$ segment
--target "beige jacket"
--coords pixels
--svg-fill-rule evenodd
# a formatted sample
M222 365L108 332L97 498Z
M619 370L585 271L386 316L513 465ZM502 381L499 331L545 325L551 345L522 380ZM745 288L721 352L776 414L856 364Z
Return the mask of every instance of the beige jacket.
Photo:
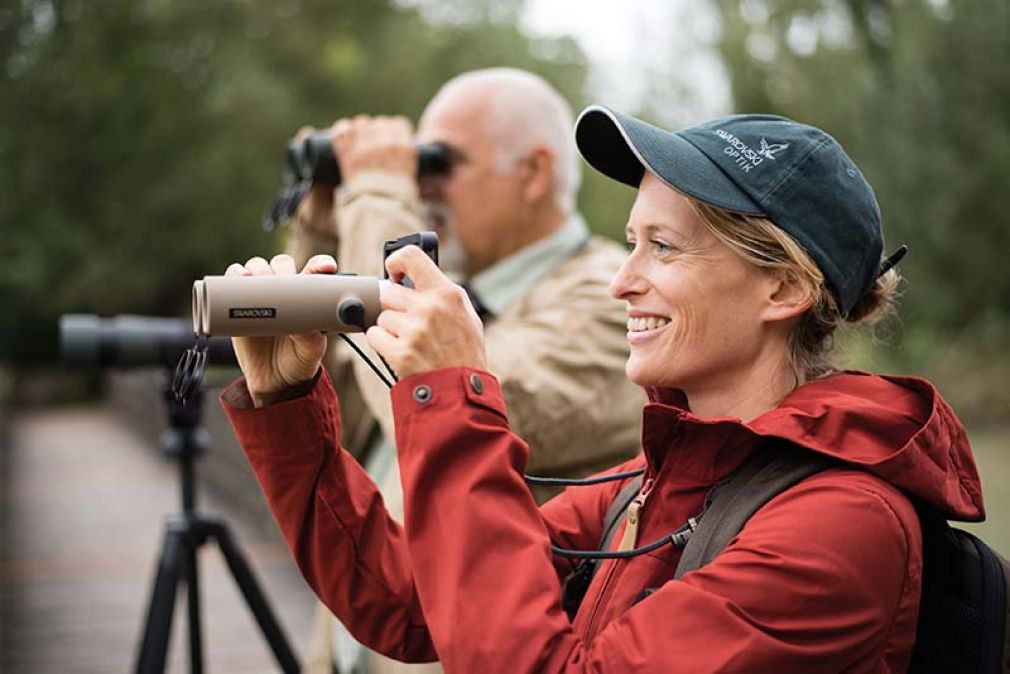
M501 380L513 430L531 445L529 474L578 477L610 466L636 453L640 444L639 422L645 394L623 374L627 353L625 308L609 295L609 283L625 256L619 245L595 236L577 253L563 261L484 326L489 367ZM342 271L382 276L382 243L422 229L416 184L404 176L374 172L357 175L337 192L337 236L320 238L295 224L287 246L299 267L314 253L334 254ZM388 389L342 341L332 338L326 362L340 397L345 446L360 458L377 424L385 438L395 438ZM390 513L402 517L398 470L394 459L385 474L377 479ZM330 671L326 654L332 646L320 640L321 652L314 646L306 671ZM373 665L372 672L415 671L417 667L388 662ZM378 359L360 334L351 337L378 364ZM549 491L535 490L539 501L550 495ZM327 630L320 625L318 633L324 640Z

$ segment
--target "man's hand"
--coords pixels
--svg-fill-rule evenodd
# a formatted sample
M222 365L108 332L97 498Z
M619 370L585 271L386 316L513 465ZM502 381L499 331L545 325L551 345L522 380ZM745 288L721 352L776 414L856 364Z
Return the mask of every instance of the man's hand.
M334 207L334 187L330 185L313 183L310 187L308 194L301 201L296 212L296 220L303 229L320 236L329 237L334 237L337 231L336 227ZM316 131L312 126L304 126L295 135L296 141L302 142Z
M333 126L333 149L339 163L342 179L345 183L361 172L371 170L402 174L413 180L417 172L417 155L414 143L411 123L404 117L370 116L360 115L350 119L340 119Z
M463 289L451 282L418 246L408 246L392 254L386 261L386 267L394 283L382 284L380 288L380 300L383 310L374 326L365 334L370 345L389 362L394 371L402 378L421 372L448 367L462 366L485 370L487 366L482 324ZM413 289L397 284L406 275L416 285Z
M285 393L312 380L318 370L327 345L326 336L319 331L300 335L251 337L233 337L233 347L255 407L260 407L285 398ZM225 276L283 275L296 273L293 259L287 255L277 255L268 263L264 258L254 257L243 265L235 263L228 267ZM330 255L316 255L307 262L302 274L333 273L338 269L334 260Z

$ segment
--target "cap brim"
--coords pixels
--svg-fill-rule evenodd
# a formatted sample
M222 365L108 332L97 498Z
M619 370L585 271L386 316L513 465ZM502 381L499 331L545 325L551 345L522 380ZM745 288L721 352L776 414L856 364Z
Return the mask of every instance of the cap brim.
M673 189L706 203L732 211L758 215L765 214L760 206L731 180L722 169L685 138L601 106L590 106L581 113L575 125L576 144L583 158L594 168L610 178L637 188L646 168Z

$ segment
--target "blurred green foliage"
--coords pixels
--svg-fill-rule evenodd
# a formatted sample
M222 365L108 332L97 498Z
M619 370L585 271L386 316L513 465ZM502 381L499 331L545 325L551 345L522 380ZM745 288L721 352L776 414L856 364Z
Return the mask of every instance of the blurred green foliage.
M774 111L825 128L838 138L874 185L882 208L888 251L904 241L911 249L900 268L907 281L900 309L902 323L891 327L896 337L888 348L873 347L878 356L857 360L872 367L913 371L935 378L966 416L1010 420L1010 264L1010 194L1006 178L1010 163L1010 5L1006 0L716 0L723 28L718 47L729 72L736 111Z
M572 39L531 39L516 29L517 2L428 2L424 8L442 19L431 23L416 9L384 0L173 2L166 0L108 0L101 3L24 0L0 4L0 175L4 262L0 269L0 297L7 309L0 318L0 362L32 364L56 357L56 319L64 312L185 314L192 279L224 269L229 262L278 249L278 241L258 224L279 186L285 142L302 124L327 125L337 118L362 112L417 115L443 81L462 71L483 66L512 65L542 74L574 102L583 102L587 63Z
M186 314L191 281L239 259L276 250L280 242L257 224L279 185L285 141L297 128L363 112L417 115L437 88L452 75L480 66L511 65L541 73L578 107L587 102L588 61L572 39L531 38L516 27L523 0L426 0L419 4L405 0L227 0L211 3L158 0L0 0L0 229L4 264L0 266L0 364L34 365L56 358L56 319L64 312ZM1010 249L1010 190L1004 186L1010 155L1010 2L994 0L710 0L722 23L717 49L730 77L735 110L777 112L825 127L845 145L878 190L890 247L907 241L912 251L900 267L909 281L890 347L851 342L857 363L876 369L915 371L936 379L962 413L987 420L1009 419L1010 272L1003 258ZM619 238L634 194L587 169L580 204L593 229ZM648 72L678 88L678 64L649 64Z

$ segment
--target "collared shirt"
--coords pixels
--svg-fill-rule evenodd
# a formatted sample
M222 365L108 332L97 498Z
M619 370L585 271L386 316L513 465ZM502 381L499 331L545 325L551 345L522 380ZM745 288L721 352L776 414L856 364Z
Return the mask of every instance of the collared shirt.
M572 214L560 228L549 236L523 248L474 276L467 285L484 307L493 315L499 315L512 303L528 291L532 286L566 259L576 254L588 241L590 233L581 215Z

